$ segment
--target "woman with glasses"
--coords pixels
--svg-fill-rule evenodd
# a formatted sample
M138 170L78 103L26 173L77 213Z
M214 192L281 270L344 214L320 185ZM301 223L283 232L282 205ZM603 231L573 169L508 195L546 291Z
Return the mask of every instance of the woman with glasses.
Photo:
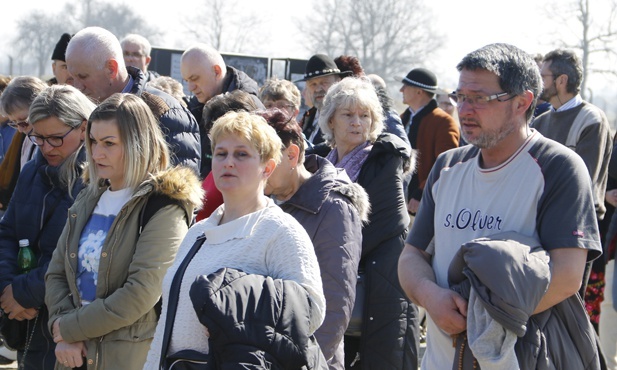
M19 131L14 136L8 149L5 158L0 165L0 211L5 211L8 205L16 184L19 174L25 163L32 159L36 148L26 137L32 128L28 121L28 110L35 97L42 91L48 87L46 83L35 77L24 76L12 79L0 96L0 115L8 117L9 121L8 125Z
M44 303L45 289L44 275L67 218L67 211L83 187L81 175L85 160L84 139L87 118L95 107L87 97L71 86L57 85L47 88L38 94L30 106L29 113L22 116L33 126L28 139L40 149L32 160L27 163L22 170L6 213L0 223L0 307L5 315L4 320L28 321L20 336L26 339L17 346L20 369L53 369L55 364L54 343L47 329L48 311ZM28 240L30 247L35 254L36 266L28 271L22 271L18 263L18 256L20 240Z
M69 216L47 271L45 301L50 311L49 328L56 346L57 369L77 368L84 369L139 369L143 366L158 319L157 304L160 297L163 276L173 261L178 247L192 220L193 210L200 202L202 194L197 176L189 167L170 167L169 150L158 122L145 102L135 95L118 93L111 96L98 106L90 116L85 129L87 168L84 178L87 186L79 195L68 212ZM36 139L49 141L51 133ZM65 133L58 131L56 141Z

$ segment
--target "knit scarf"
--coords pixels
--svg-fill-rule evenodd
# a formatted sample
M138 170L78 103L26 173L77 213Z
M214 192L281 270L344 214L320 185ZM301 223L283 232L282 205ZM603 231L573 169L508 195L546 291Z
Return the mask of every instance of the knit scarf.
M326 159L328 160L338 168L343 168L353 182L356 182L363 164L366 160L372 148L372 144L368 141L366 143L360 144L342 158L340 162L338 162L338 151L336 147L327 155Z

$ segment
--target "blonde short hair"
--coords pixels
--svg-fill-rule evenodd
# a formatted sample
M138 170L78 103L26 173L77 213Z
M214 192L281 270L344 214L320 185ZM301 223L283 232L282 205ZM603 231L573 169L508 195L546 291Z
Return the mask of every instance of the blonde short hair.
M330 87L324 99L319 118L319 126L321 129L325 140L328 145L334 148L336 145L333 132L329 124L337 109L345 107L358 106L368 109L371 116L371 126L367 140L373 143L383 131L384 121L383 109L373 86L369 79L365 77L347 77Z
M231 135L238 136L252 144L260 156L261 164L273 159L278 165L281 160L283 146L281 140L274 129L267 123L265 119L257 115L246 112L229 112L224 115L215 121L210 132L212 147L214 149L219 139L226 135Z

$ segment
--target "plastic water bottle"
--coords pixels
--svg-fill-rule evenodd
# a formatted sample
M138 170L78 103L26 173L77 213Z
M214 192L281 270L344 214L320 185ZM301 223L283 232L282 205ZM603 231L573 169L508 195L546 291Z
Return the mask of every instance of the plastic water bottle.
M31 269L35 268L37 263L35 254L32 250L29 245L29 239L23 239L19 240L19 244L20 248L18 254L17 262L21 273L28 273Z

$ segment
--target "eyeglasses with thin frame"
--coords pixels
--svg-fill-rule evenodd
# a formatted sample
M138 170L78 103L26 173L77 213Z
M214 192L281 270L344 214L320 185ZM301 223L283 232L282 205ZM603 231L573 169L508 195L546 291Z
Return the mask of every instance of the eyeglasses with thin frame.
M276 108L281 109L293 108L295 107L293 104L289 103L282 103L268 102L264 104L265 108L268 109Z
M32 134L28 134L28 137L33 144L40 147L44 145L44 142L47 142L51 146L56 148L62 146L64 138L76 128L72 127L68 132L61 136L51 136L45 137L37 135Z
M491 95L471 95L461 94L454 92L448 95L457 105L460 109L462 103L470 104L474 108L483 108L487 106L491 101L496 100L500 102L504 102L510 100L516 96L508 92L504 92ZM500 99L508 95L513 95L505 99Z
M23 121L16 122L10 121L8 123L9 126L15 129L20 128L25 129L29 127L29 124L27 120L23 120Z
M139 52L123 52L123 56L126 57L140 58L145 56L145 55Z

